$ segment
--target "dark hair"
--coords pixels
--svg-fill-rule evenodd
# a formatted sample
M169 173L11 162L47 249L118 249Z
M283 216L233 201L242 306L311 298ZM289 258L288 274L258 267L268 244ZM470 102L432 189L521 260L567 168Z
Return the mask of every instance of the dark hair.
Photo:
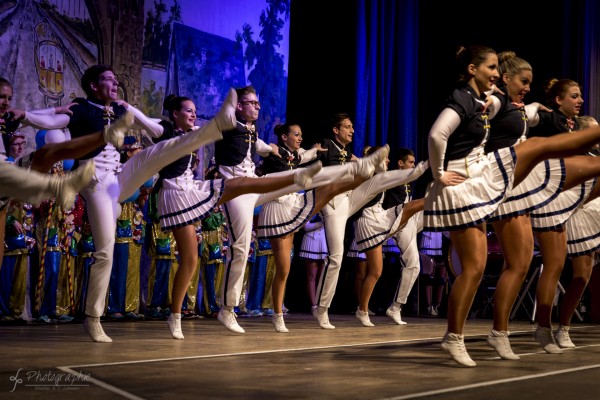
M12 88L12 86L11 84L7 79L0 77L0 86L6 86Z
M297 123L291 122L284 122L286 123L276 125L274 129L274 132L278 139L279 144L282 144L283 142L282 136L288 134L291 126L301 126Z
M406 162L408 158L408 156L415 156L415 154L411 149L403 147L399 147L397 151L397 156L399 161Z
M251 93L256 94L256 91L254 87L252 86L247 86L240 88L236 89L238 100L243 96Z
M85 71L81 79L81 85L83 89L87 96L93 96L93 92L91 88L91 83L99 83L99 78L101 74L107 71L115 72L112 67L107 65L98 64L90 67Z
M581 91L581 87L576 81L569 79L558 79L554 78L549 80L546 84L544 88L547 100L547 104L555 109L557 106L555 99L556 97L563 98L567 95L569 88L575 86L579 87Z
M165 99L163 103L163 109L167 111L170 120L174 122L174 114L173 116L174 111L178 111L182 109L183 105L183 102L188 101L194 101L187 97L181 96L177 96L173 94L169 94Z
M468 71L468 66L472 64L476 66L480 65L485 61L489 54L496 54L495 50L487 46L475 45L467 47L460 47L456 53L457 70L460 81L468 81L471 77Z
M346 119L351 119L349 115L345 113L336 113L331 117L330 124L330 125L333 129L334 127L339 129L341 126L342 121Z

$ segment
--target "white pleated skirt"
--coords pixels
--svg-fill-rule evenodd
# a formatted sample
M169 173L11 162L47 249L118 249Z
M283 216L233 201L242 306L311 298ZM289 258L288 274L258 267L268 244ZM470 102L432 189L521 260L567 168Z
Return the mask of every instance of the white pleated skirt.
M353 240L349 249L347 253L347 257L349 258L353 258L362 260L366 260L366 254L363 252L359 252L356 242L356 240Z
M533 230L538 231L545 231L557 229L567 222L579 207L583 205L590 194L595 184L596 179L592 179L565 191L562 191L556 198L546 205L531 212L530 218Z
M385 211L379 203L375 205L364 209L361 216L354 222L354 230L356 246L359 252L363 252L382 244L396 232L400 227L400 222L404 203L386 210Z
M449 162L447 170L456 172L468 178L459 185L451 186L443 186L438 180L434 180L428 187L425 197L424 218L424 231L446 231L462 229L482 223L492 215L505 198L507 192L511 189L514 176L514 167L517 160L513 147L504 148L493 152L486 156L481 146L471 152L467 157Z
M204 181L196 180L181 187L166 180L163 181L163 185L159 192L157 205L161 230L165 231L184 226L189 225L206 217L213 209L222 197L224 188L224 181L219 179Z
M594 252L600 248L600 198L597 198L582 206L570 217L566 223L567 237L567 253L569 257L584 255Z
M305 192L288 194L270 202L264 204L259 214L257 230L257 236L260 238L274 238L281 237L299 230L310 218L314 210L315 204L315 190L310 190Z
M302 241L300 250L298 254L301 258L317 260L323 260L328 256L328 251L325 233L323 226L321 228L305 233Z
M564 183L566 170L562 159L550 159L536 165L523 181L509 191L505 199L499 206L489 219L490 222L521 215L524 215L538 208L545 206L555 199L560 193Z

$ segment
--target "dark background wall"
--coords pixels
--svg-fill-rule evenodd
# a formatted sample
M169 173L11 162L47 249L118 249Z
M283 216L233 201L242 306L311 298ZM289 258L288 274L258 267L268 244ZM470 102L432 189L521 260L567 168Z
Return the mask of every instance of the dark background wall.
M574 79L585 85L582 79L582 68L578 63L581 40L575 28L582 17L581 3L561 0L552 3L537 0L520 2L516 4L490 3L469 0L465 1L419 1L419 59L418 74L419 94L417 99L420 143L419 154L426 157L426 139L429 128L440 111L441 103L449 93L455 81L454 71L449 67L459 45L480 44L487 45L499 51L512 50L530 62L534 69L534 83L528 101L543 100L543 83L553 77ZM332 112L345 111L353 115L355 108L356 1L297 1L292 1L290 28L290 47L287 119L302 123L306 146L331 133L327 128L327 118Z

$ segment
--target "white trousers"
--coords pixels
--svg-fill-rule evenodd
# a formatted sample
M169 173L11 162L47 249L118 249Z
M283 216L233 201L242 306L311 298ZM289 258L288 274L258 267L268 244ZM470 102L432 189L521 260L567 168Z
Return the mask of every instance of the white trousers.
M238 305L243 286L243 279L251 243L254 214L254 208L287 194L305 190L301 185L294 184L273 192L262 194L247 194L239 196L227 202L224 206L226 220L229 230L230 247L227 256L226 269L221 294L222 304L227 307L234 307ZM313 176L312 183L309 188L314 188L336 182L352 180L354 175L350 171L355 167L349 164L327 167L321 169L317 174ZM265 175L269 177L283 176L296 173L296 169Z
M57 195L50 190L50 184L51 176L48 174L42 174L38 172L25 169L10 163L0 162L0 197L6 196L21 201L32 204L37 206L43 201Z
M398 284L394 301L401 304L406 304L408 297L420 272L420 259L417 239L417 235L423 228L423 211L419 211L412 216L407 222L405 226L394 235L394 239L401 252L401 258L403 266L400 280Z
M159 170L190 152L195 151L202 146L220 139L221 135L213 119L204 128L169 140L162 141L140 152L123 164L119 164L114 158L116 151L110 144L94 159L96 166L96 172L91 184L81 192L86 201L88 216L95 246L94 263L90 270L85 312L87 316L98 317L103 315L113 260L113 253L115 240L116 220L120 214L120 203L128 198Z
M351 191L338 195L325 206L322 211L329 253L326 259L323 271L321 275L317 289L317 305L324 307L330 307L336 288L343 256L345 227L348 219L378 194L386 190L408 182L421 175L407 179L415 171L409 170L393 170L375 175Z

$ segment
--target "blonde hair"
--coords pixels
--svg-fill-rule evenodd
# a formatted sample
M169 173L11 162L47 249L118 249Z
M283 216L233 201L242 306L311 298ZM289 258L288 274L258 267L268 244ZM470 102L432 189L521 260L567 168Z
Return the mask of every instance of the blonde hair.
M499 63L498 70L501 77L506 73L509 76L513 76L525 70L532 71L532 68L529 62L519 57L517 57L515 52L511 51L505 51L498 54Z
M576 117L576 119L580 128L581 129L585 129L593 126L594 125L598 125L598 121L594 118L592 116L584 115L585 116L580 116Z

